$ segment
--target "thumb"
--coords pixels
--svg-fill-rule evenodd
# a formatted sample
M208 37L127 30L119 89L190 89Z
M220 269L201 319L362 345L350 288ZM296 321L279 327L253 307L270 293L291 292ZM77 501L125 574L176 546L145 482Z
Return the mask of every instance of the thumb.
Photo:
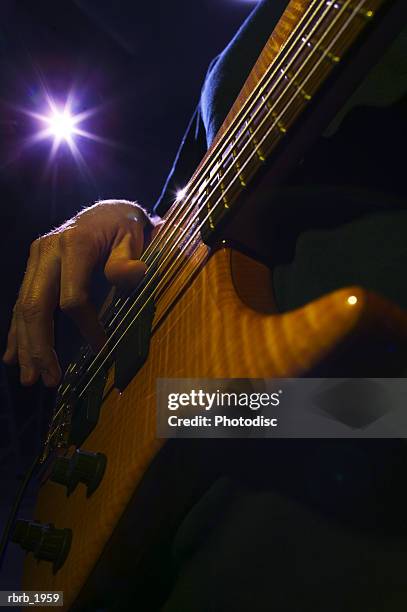
M106 277L111 284L121 287L134 287L138 285L143 278L147 268L145 264L139 260L134 258L135 250L133 246L133 236L128 232L117 245L113 248L105 265L104 272Z

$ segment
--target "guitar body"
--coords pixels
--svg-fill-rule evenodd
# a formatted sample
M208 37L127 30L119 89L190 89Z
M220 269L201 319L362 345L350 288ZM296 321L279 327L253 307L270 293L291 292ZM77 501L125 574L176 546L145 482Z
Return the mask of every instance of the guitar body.
M40 489L34 520L46 523L52 521L56 527L69 527L73 533L71 550L62 568L55 575L49 562L37 562L29 553L25 562L24 590L64 591L64 609L69 609L79 597L82 606L101 586L137 582L140 578L146 555L158 537L172 532L178 522L215 475L205 470L205 459L198 456L201 440L177 441L178 451L162 449L165 441L156 438L156 379L162 377L254 378L291 377L313 371L330 356L346 352L346 347L358 338L362 330L396 337L404 352L407 333L407 318L397 307L358 288L341 289L298 310L284 314L275 313L269 269L234 250L222 248L209 257L194 280L152 337L148 360L122 394L112 387L112 375L108 380L98 424L83 446L85 450L104 453L107 458L106 472L100 485L89 498L81 483L69 497L65 487L47 480ZM131 563L126 562L126 552L133 555ZM165 304L158 303L156 318ZM195 458L191 449L194 445L197 450ZM201 245L201 251L206 255L206 247Z

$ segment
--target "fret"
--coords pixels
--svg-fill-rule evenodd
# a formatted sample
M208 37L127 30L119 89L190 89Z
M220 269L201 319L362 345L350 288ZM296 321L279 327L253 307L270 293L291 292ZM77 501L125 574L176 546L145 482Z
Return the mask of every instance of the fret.
M239 178L239 172L235 164L235 158L232 150L227 160L224 160L219 171L220 179L218 186L218 193L214 199L221 198L223 203L223 208L230 208L230 205L241 191L244 186ZM244 152L247 156L245 159L249 156L246 150ZM244 162L238 162L240 167Z
M310 39L307 43L307 47L315 47L316 52L318 53L331 63L336 64L341 61L341 57L330 50L327 50L326 46L323 45L314 39Z
M301 87L297 80L294 80L294 76L291 72L287 72L285 76L285 78L289 81L291 85L297 89L306 101L308 101L312 99L312 97L305 89Z
M250 137L252 137L252 134L258 130L264 131L264 129L259 127L264 122L266 122L267 116L269 111L266 106L266 100L265 96L261 96L261 97L254 106L252 111L250 115L250 123L248 128ZM259 131L255 137L259 140L261 137Z
M278 114L275 110L270 113L274 120L274 127L278 129L280 133L280 134L285 135L287 131L287 128L282 121L278 118Z
M212 214L212 208L211 198L209 197L209 193L206 188L205 191L198 197L197 201L197 205L199 210L204 210L207 217L207 221L209 225L210 230L214 230L215 228L214 220Z
M347 4L342 0L328 0L326 4L338 10L343 8L345 12L357 15L365 19L370 20L375 14L373 10L362 7L356 7L355 3Z
M222 181L223 175L223 171L221 166L219 169L219 177L220 181L219 183L221 194L222 201L224 206L224 208L228 209L229 207L229 201L227 195L226 197L227 189L223 180Z
M287 71L284 67L280 69L280 72L283 76L283 82L288 84L298 90L304 99L307 101L311 100L312 96L298 83L298 80L296 80L292 71Z
M210 228L211 229L215 229L215 225L213 216L212 212L214 208L213 203L212 205L211 191L207 182L207 187L205 191L205 196L206 200L205 201L206 211L207 211Z
M269 116L271 116L275 119L277 117L277 113L273 110L276 103L268 99L263 95L258 103L255 107L253 113L255 117L251 122L250 130L252 135L257 131L257 140L260 141L263 135L265 135L267 127L267 121L263 121ZM275 126L281 134L285 134L287 130L282 122L278 121ZM263 123L262 127L259 126Z
M242 187L246 187L246 183L242 173L241 170L241 164L239 160L238 153L236 148L232 149L232 153L234 160L234 166L236 170L236 173L239 179L240 183Z
M253 128L249 126L249 129L250 139L252 143L255 152L260 162L264 163L266 160L266 158L262 150L258 145L258 140L255 135Z
M241 174L240 170L246 159L248 154L247 147L246 147L248 140L248 130L245 125L240 131L240 137L231 139L230 145L228 147L225 152L227 155L222 156L222 162L221 167L226 172L229 168L234 167L237 175Z

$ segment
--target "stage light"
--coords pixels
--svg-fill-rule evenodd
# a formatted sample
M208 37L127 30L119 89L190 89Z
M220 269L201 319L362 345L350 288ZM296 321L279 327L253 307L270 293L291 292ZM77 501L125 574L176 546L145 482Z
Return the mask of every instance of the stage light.
M63 106L59 106L50 98L48 98L48 111L43 114L37 114L36 117L45 128L36 134L40 140L48 138L53 139L53 148L54 152L58 149L61 143L65 142L73 152L75 146L75 136L91 137L91 135L81 130L79 124L84 118L85 113L75 114L71 110L72 100L68 99Z
M46 120L49 124L49 128L50 132L56 139L68 141L71 140L75 132L75 120L67 109L63 111L54 110L51 116Z
M84 126L92 116L99 112L100 108L91 107L84 110L79 97L72 91L68 93L64 102L55 99L44 85L43 90L44 101L41 111L19 107L20 111L35 121L33 133L24 141L21 151L25 150L43 141L50 140L50 146L47 167L57 159L57 153L61 147L67 149L73 157L81 170L90 173L82 153L78 150L81 146L81 140L87 140L109 145L115 144L87 130Z
M44 79L41 78L37 90L37 95L31 101L30 108L24 105L12 104L14 109L29 119L30 123L25 123L29 128L29 133L19 142L13 155L13 162L17 161L27 150L40 145L42 155L48 148L48 157L45 163L45 171L44 176L46 176L52 164L69 163L67 156L72 156L83 176L92 181L92 174L87 161L91 161L94 150L89 143L95 143L115 148L119 144L113 140L103 137L89 130L93 116L104 111L104 104L93 106L85 102L85 98L90 97L86 88L83 92L68 89L63 98L59 95L54 97ZM35 101L35 108L31 105Z

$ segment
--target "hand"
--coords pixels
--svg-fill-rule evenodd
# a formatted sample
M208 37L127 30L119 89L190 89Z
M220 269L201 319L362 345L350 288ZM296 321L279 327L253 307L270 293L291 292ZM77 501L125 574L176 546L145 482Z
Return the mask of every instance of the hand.
M114 285L138 285L147 268L139 259L144 246L144 226L151 223L144 211L135 204L124 200L105 200L84 210L58 228L34 241L31 246L27 267L17 301L14 307L7 348L2 360L7 364L20 363L20 380L23 385L33 385L41 375L45 386L56 386L61 378L61 371L54 347L53 315L57 305L74 320L86 341L96 350L100 349L105 339L104 331L98 319L96 310L89 298L89 286L92 273L98 264L104 264L105 277Z

